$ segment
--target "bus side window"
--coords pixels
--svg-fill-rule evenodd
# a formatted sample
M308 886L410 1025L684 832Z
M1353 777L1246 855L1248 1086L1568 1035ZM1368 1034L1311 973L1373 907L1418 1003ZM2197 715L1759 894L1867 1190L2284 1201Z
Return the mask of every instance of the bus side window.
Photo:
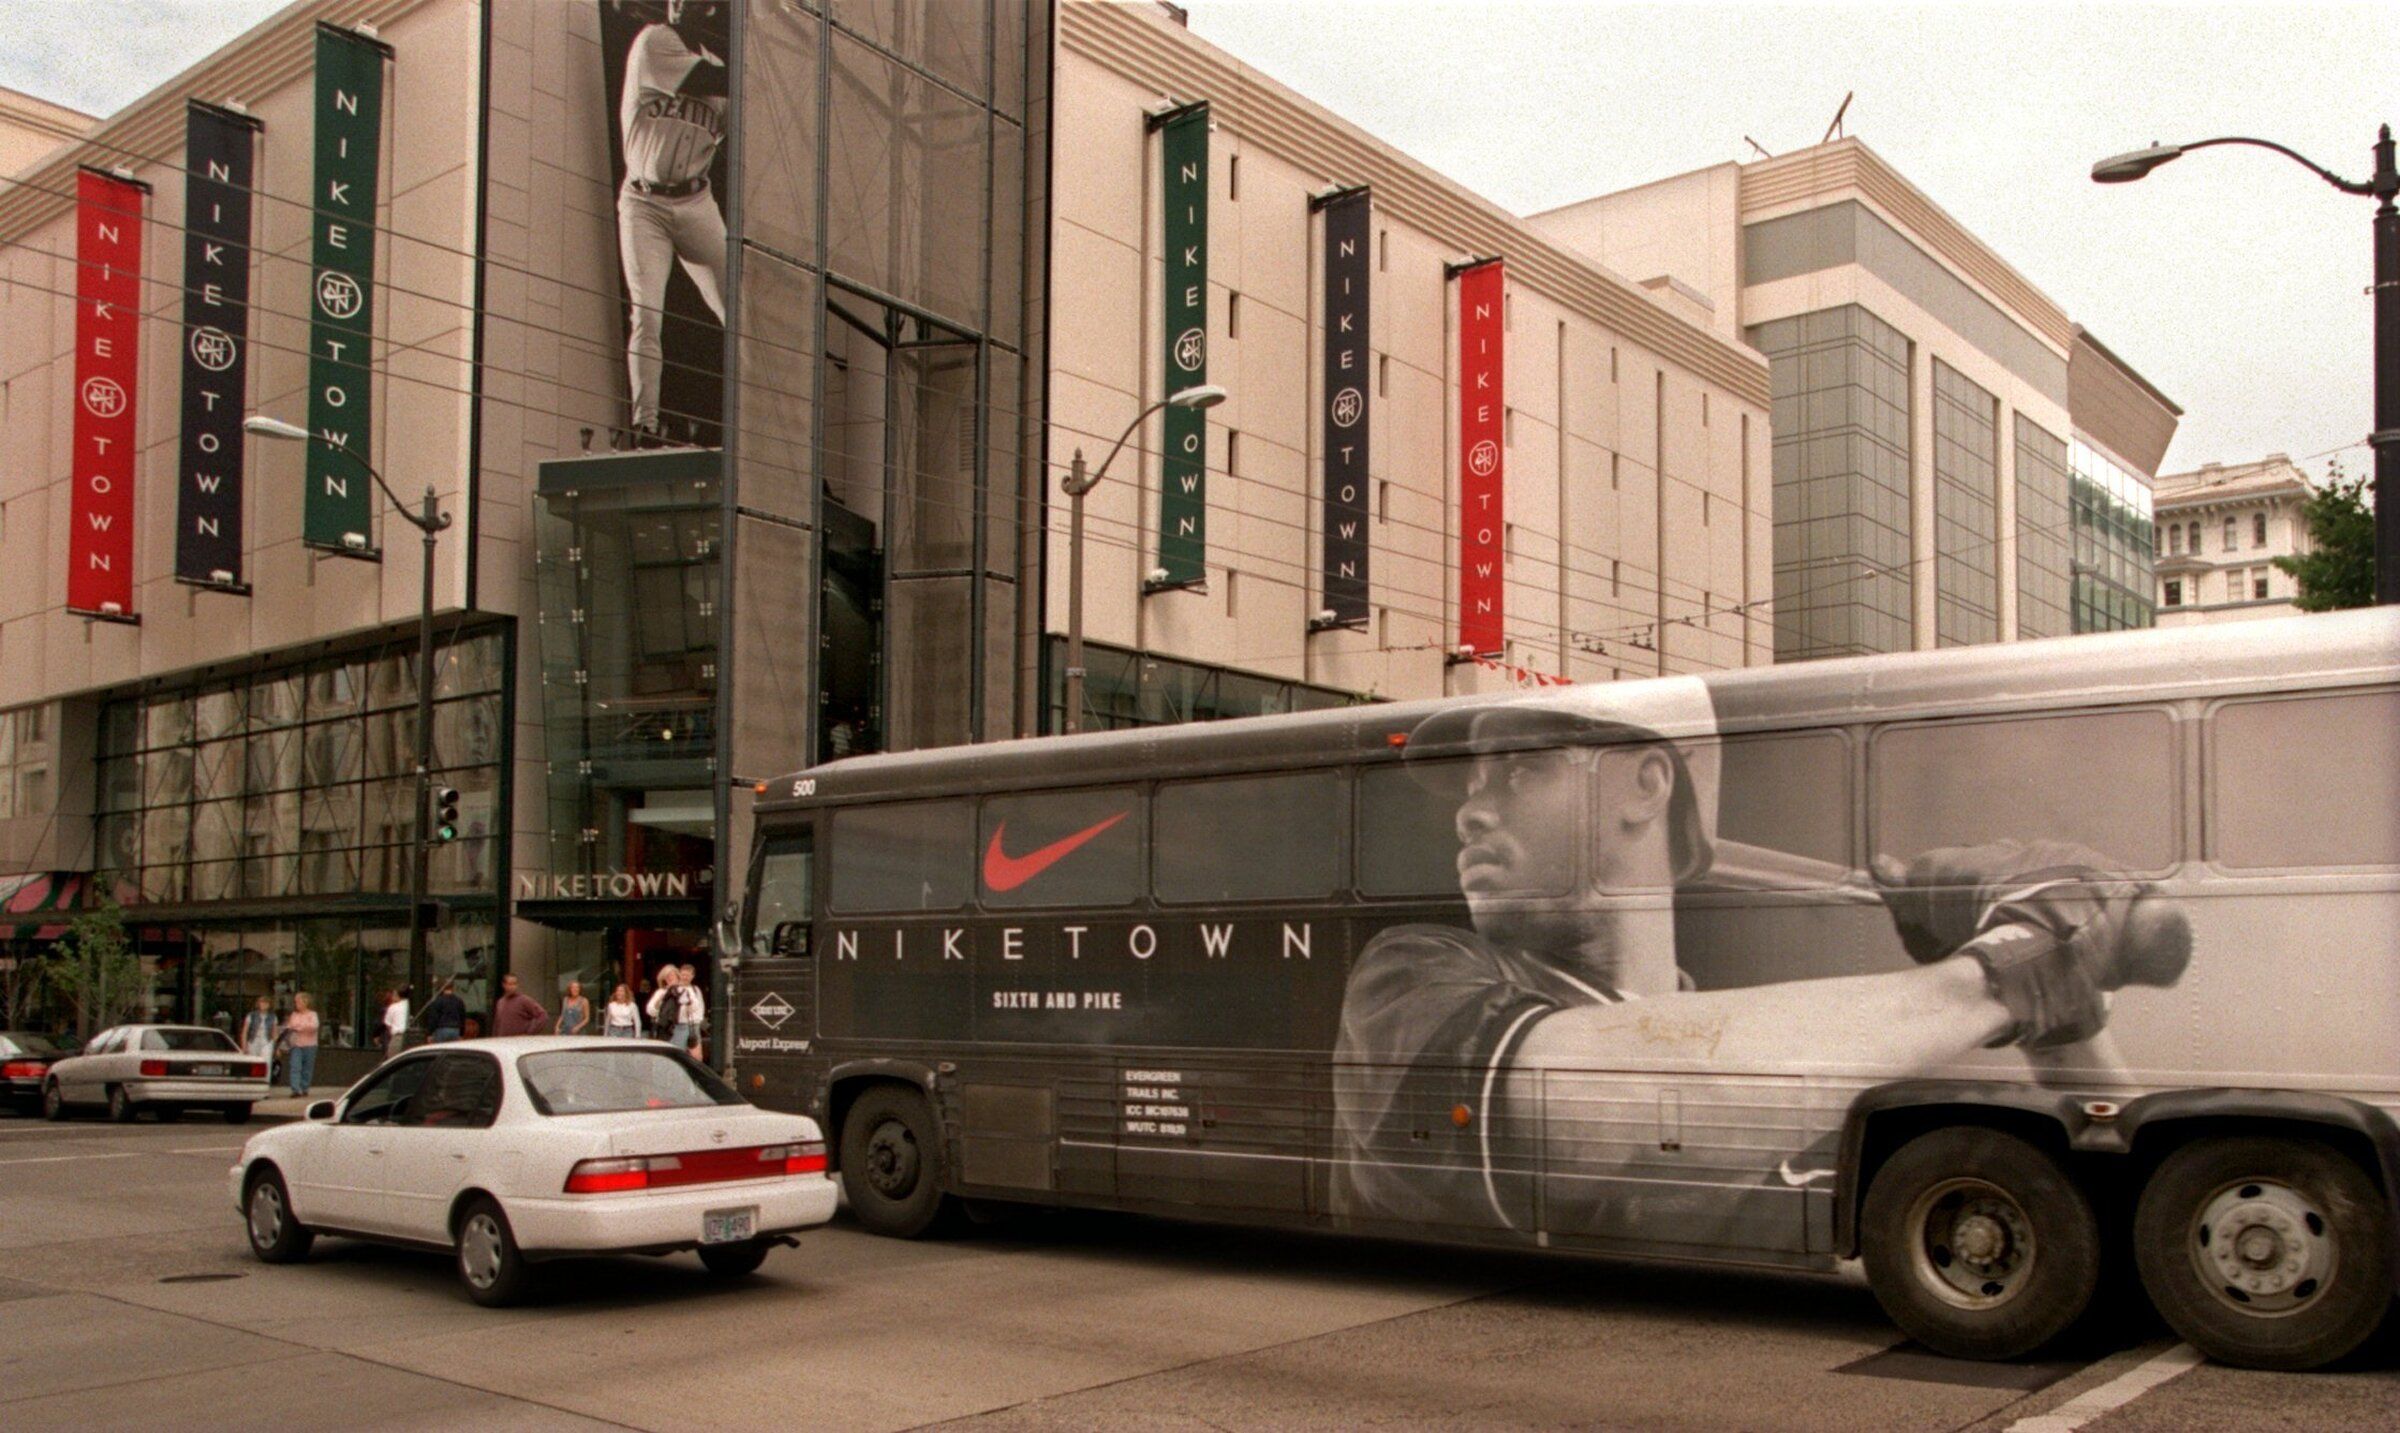
M2400 760L2393 755L2400 736L2400 691L2375 691L2299 698L2231 701L2214 711L2210 731L2210 857L2225 867L2255 869L2400 865Z
M1359 774L1357 812L1358 887L1363 896L1384 898L1435 897L1455 900L1459 895L1457 813L1467 789L1472 761L1421 761L1365 769Z
M1261 777L1221 779L1163 785L1157 793L1153 885L1159 901L1173 903L1330 898L1347 884L1348 800L1340 772L1314 771Z
M806 954L809 924L812 917L813 871L812 836L805 834L769 839L761 859L752 910L751 950L756 954L785 956Z
M978 851L960 869L980 871L982 904L988 908L1099 907L1131 905L1145 894L1146 802L1139 787L1116 787L988 797L983 805Z
M970 807L965 801L937 801L841 809L832 814L829 859L830 909L840 913L956 911L966 903L974 858Z
M1853 802L1850 790L1850 744L1836 731L1731 736L1720 743L1717 824L1719 866L1729 871L1736 863L1728 854L1745 848L1826 863L1834 877L1856 865L1850 849ZM1795 875L1785 883L1801 883Z
M2179 789L2175 724L2167 711L2138 709L2048 716L1932 722L1888 727L1874 734L1869 750L1871 851L1906 859L1933 848L1979 844L2003 839L2068 841L2092 848L2126 871L2161 872L2178 861Z

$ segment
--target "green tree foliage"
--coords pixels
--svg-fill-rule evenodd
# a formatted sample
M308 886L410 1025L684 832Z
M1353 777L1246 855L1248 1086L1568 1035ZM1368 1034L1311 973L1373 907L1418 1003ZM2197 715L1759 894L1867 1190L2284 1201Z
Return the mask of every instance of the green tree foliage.
M2296 579L2299 591L2294 604L2303 611L2326 611L2372 605L2375 592L2374 554L2375 524L2365 476L2344 477L2338 461L2331 465L2326 483L2315 490L2302 507L2311 551L2273 559L2274 566Z
M12 956L0 955L0 1028L34 1030L41 1028L35 1021L34 1015L47 979L48 958L44 955L23 953Z
M126 934L121 909L104 899L100 905L77 914L46 967L47 981L66 997L74 1012L77 1037L84 1040L136 1010L144 985L139 961Z

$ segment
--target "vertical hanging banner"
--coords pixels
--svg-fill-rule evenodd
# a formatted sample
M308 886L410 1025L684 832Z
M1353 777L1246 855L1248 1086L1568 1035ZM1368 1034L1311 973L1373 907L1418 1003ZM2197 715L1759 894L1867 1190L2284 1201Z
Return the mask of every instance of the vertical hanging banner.
M1478 656L1497 656L1504 650L1504 605L1501 538L1504 516L1503 262L1495 257L1458 271L1460 364L1460 530L1459 649Z
M77 614L110 620L134 621L133 532L142 233L149 186L136 180L88 168L77 172L76 306L69 561L67 607Z
M1204 101L1152 118L1162 134L1165 260L1164 382L1161 398L1207 383L1209 110ZM1145 592L1196 586L1205 581L1206 527L1206 418L1204 410L1168 407L1163 414L1164 447L1161 470L1160 577L1145 583Z
M242 590L245 373L247 352L256 119L194 100L187 103L181 414L174 572L179 581L221 589Z
M1311 630L1363 627L1369 617L1369 542L1367 534L1369 467L1369 192L1364 186L1338 192L1317 202L1323 213L1323 304L1322 447L1324 452L1321 573L1322 611L1310 624Z
M372 294L384 71L391 47L365 35L320 22L316 30L315 136L312 187L312 282L308 424L313 440L306 445L303 540L309 546L336 552L372 552L372 482L365 467L372 441L371 349L373 322Z

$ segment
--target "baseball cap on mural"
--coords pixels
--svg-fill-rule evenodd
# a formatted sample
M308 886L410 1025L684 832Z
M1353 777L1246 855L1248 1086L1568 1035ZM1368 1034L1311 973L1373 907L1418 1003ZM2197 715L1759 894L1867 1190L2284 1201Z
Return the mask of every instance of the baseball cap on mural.
M1585 687L1524 697L1454 703L1424 718L1410 732L1403 753L1413 761L1569 746L1655 744L1668 751L1677 784L1670 803L1669 834L1677 883L1695 882L1706 874L1713 860L1719 769L1714 712L1704 685L1692 677Z

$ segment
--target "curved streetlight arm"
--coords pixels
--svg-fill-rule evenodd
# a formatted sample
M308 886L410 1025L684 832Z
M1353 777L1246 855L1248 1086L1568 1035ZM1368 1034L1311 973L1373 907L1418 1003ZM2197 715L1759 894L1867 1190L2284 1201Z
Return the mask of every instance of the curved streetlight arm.
M2214 138L2176 146L2182 152L2223 145L2239 145L2263 148L2279 153L2314 172L2334 187L2346 193L2363 196L2375 196L2378 190L2374 184L2347 180L2288 147L2272 141L2257 138L2232 136Z
M1070 497L1089 490L1096 485L1133 434L1149 417L1168 406L1171 399L1164 398L1154 401L1142 410L1125 428L1102 461L1084 480L1080 490L1070 488Z
M420 530L429 534L446 529L452 522L450 514L432 511L432 504L427 502L428 516L421 516L411 511L397 495L381 473L364 457L340 440L265 416L254 416L244 422L244 429L254 435L284 441L318 442L344 455L366 472L384 494L398 514Z

